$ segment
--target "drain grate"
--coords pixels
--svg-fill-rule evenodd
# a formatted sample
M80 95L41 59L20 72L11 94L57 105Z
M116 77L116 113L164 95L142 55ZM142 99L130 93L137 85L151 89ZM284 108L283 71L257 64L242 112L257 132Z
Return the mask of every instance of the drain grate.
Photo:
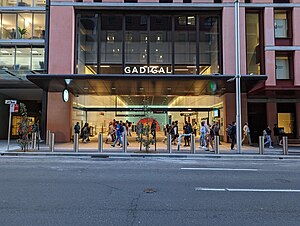
M157 190L153 188L148 188L144 189L144 192L147 193L153 193L157 192Z

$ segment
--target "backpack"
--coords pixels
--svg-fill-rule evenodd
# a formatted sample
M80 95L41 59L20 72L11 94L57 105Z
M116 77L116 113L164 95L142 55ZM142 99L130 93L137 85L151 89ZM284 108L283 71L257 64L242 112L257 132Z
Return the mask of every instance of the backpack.
M122 134L124 131L124 126L121 125L119 130Z
M232 135L233 135L233 126L231 126L233 125L229 126L227 131L229 136Z

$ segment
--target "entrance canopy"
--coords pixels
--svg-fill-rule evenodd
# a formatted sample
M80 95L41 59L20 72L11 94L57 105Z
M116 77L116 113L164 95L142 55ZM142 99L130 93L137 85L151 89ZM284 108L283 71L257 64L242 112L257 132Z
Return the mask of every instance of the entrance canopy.
M66 87L73 95L152 95L156 96L169 95L189 96L210 95L221 95L225 93L235 93L235 84L234 75L179 75L162 75L126 74L110 74L82 75L78 74L70 75L32 74L34 75L27 75L28 79L44 90L50 92L62 92ZM268 77L264 75L245 75L241 77L241 90L243 93L247 93L259 83L264 82Z

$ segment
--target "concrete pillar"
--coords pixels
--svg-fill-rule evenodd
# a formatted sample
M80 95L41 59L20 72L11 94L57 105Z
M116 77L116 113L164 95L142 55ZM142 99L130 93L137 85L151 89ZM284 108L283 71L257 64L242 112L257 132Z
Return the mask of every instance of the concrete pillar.
M274 12L273 8L269 7L266 7L264 13L264 33L265 45L266 47L270 46L271 47L275 45L274 30ZM275 51L265 51L265 62L266 74L268 78L266 82L266 86L276 86L275 62Z

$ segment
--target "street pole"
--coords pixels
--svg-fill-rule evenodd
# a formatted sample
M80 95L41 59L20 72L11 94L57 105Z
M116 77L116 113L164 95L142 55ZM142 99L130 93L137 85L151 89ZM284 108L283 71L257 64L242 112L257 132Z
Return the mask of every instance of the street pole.
M241 94L240 79L241 75L240 68L240 35L239 24L240 26L239 17L239 0L235 0L235 36L236 62L236 139L236 144L238 152L239 153L243 152L242 151L241 140Z

